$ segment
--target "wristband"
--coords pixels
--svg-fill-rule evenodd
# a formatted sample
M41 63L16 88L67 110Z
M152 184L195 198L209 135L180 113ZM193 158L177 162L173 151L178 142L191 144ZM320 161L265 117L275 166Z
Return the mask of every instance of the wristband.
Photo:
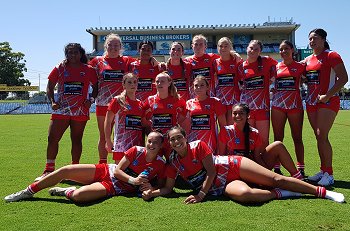
M202 200L206 195L206 193L201 190L200 190L198 194L198 195Z
M128 182L130 184L135 185L135 181L133 177L129 177Z

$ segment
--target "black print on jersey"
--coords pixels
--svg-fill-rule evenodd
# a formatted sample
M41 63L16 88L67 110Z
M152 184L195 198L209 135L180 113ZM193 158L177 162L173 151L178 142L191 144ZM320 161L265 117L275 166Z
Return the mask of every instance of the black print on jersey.
M142 130L141 122L141 118L140 116L132 115L126 115L125 118L125 126L126 130Z
M123 78L124 72L125 71L119 70L105 70L103 73L103 78L104 82L116 82L121 83Z
M136 91L152 91L152 80L151 78L147 79L149 78L139 78L138 81L138 90Z
M67 95L79 95L81 96L82 94L84 83L80 82L65 82L64 85L64 94Z
M311 71L307 71L306 75L308 83L310 83L319 84L319 80L320 72L317 70L313 70Z
M191 129L194 130L210 130L210 115L193 115L191 118Z
M250 78L249 78L245 80L246 88L248 90L263 89L264 87L264 76L258 76Z
M290 76L288 77L283 77L276 79L276 89L279 90L294 91L296 89L295 82L295 77Z
M222 87L229 86L234 86L234 75L232 74L222 74L217 76L218 80L218 86Z

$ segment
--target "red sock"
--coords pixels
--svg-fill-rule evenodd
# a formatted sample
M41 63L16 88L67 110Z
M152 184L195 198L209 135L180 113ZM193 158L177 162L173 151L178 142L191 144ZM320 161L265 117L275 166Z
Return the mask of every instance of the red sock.
M276 199L280 199L282 196L281 192L277 189L274 189L270 191L274 193L275 193L276 197Z
M107 158L102 158L99 160L99 164L103 164L107 163Z
M55 163L46 163L45 169L44 172L53 172L55 169Z
M72 165L77 164L79 164L79 161L72 161L71 163Z
M325 198L326 192L326 188L324 187L318 186L316 189L316 197Z
M300 171L298 169L297 172L293 174L292 175L293 178L300 179L300 180L303 179L303 176L302 176Z
M302 162L297 162L297 169L305 169L305 164Z
M39 191L41 190L38 188L38 182L35 182L33 183L27 187L27 189L30 193L34 194L38 192Z
M324 167L323 170L324 168L323 172L327 172L329 175L333 175L333 168L331 167Z
M72 197L72 195L75 190L71 189L65 191L65 195L67 199L71 199Z

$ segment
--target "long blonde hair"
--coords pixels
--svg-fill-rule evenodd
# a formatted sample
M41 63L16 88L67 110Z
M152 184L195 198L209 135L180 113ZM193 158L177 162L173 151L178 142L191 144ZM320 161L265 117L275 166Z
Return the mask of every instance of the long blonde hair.
M127 93L125 88L120 94L115 97L120 105L124 110L128 110L126 100L126 95ZM137 81L138 77L132 73L128 73L124 75L122 81L124 87L125 83L128 79L135 78Z
M165 71L164 71L160 73L156 76L156 78L159 77L163 76L167 77L168 81L170 82L170 86L168 87L168 91L169 95L173 96L174 98L179 99L180 97L177 91L177 90L176 86L175 86L173 81L169 74Z
M118 40L120 43L121 48L120 49L119 55L121 56L123 54L124 50L122 41L119 35L117 34L111 33L107 35L104 43L104 55L108 54L107 53L107 48L109 43L113 40Z

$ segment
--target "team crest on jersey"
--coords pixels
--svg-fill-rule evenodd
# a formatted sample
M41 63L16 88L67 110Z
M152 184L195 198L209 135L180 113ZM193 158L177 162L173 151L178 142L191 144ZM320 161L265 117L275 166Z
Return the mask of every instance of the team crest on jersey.
M232 64L230 65L230 69L232 69L236 66L233 64Z
M205 105L205 107L208 111L209 109L210 111L211 105Z
M167 71L170 77L171 76L174 74L172 70L169 70Z
M197 165L198 161L197 159L193 159L192 161L195 165L196 163Z
M80 76L85 76L85 72L80 72Z
M173 104L167 104L167 108L170 109L174 108L173 107Z
M139 73L139 70L138 69L134 69L133 73L136 75L140 74Z
M132 106L131 108L131 105L127 104L126 107L128 110L131 110Z
M69 75L68 71L65 70L64 73L64 77L68 77Z
M205 64L206 63L209 63L209 59L204 59Z
M222 67L220 66L217 67L218 71L221 71Z
M131 163L135 166L138 165L138 160L135 160Z
M297 69L295 68L291 68L290 71L293 72L297 72Z
M158 107L159 106L155 103L153 106L153 109L157 109Z
M154 69L152 68L153 69L149 69L150 74L151 73L154 73Z

